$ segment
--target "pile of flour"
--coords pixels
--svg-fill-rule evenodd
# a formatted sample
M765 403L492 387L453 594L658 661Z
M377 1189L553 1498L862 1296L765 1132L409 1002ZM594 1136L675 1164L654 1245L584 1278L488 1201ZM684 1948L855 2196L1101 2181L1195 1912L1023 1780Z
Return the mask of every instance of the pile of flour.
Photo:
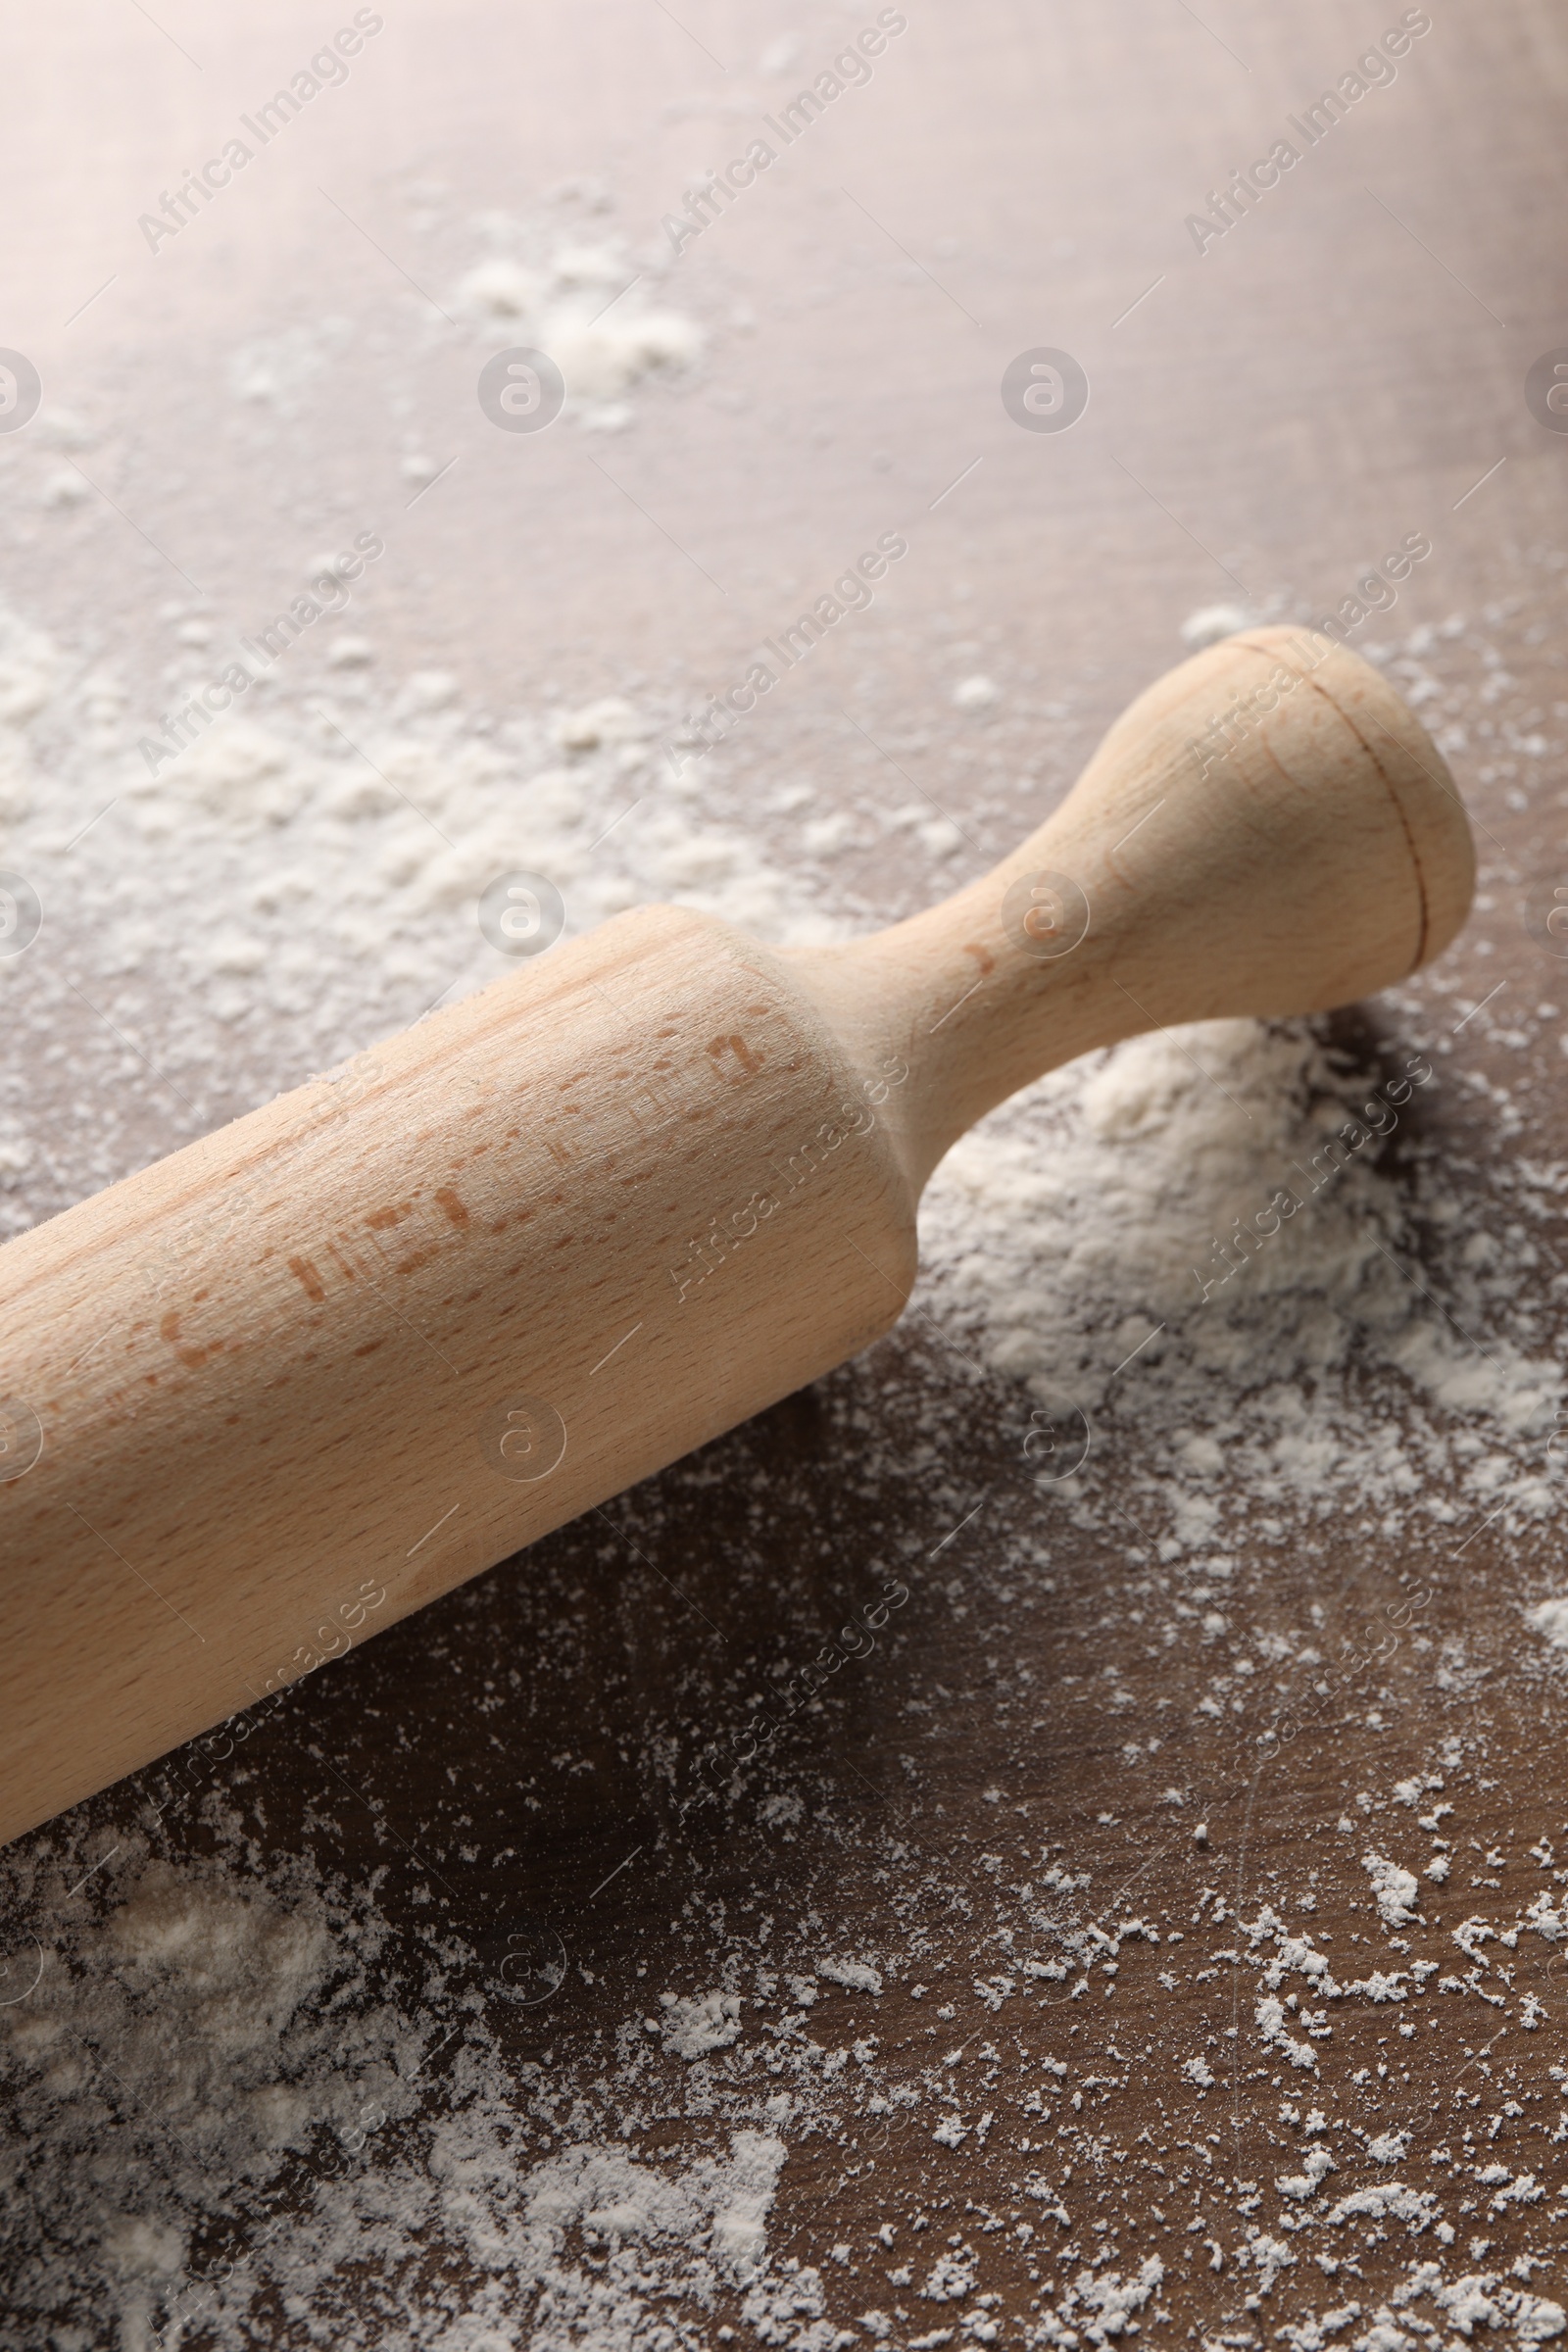
M1213 1546L1229 1511L1311 1519L1342 1509L1347 1492L1375 1499L1378 1531L1390 1538L1502 1507L1512 1527L1541 1522L1556 1505L1548 1444L1561 1402L1562 1376L1549 1348L1560 1300L1543 1226L1557 1213L1564 1172L1521 1162L1491 1172L1508 1204L1494 1230L1470 1230L1464 1188L1416 1123L1454 1076L1428 1015L1420 1018L1426 1054L1396 1032L1381 1055L1335 1051L1307 1023L1224 1022L1139 1038L1049 1077L956 1145L932 1185L921 1219L931 1306L968 1333L984 1363L1025 1386L1059 1422L1074 1412L1119 1436L1116 1494L1167 1559ZM1094 1443L1071 1492L1092 1511L1097 1503ZM1383 1409L1367 1411L1369 1381Z
M651 297L649 277L620 239L611 236L543 240L523 222L493 214L482 222L489 250L459 279L454 298L459 312L488 344L542 349L556 361L565 380L570 415L587 430L619 431L632 419L628 393L655 370L681 372L696 365L704 346L704 332L689 316Z
M567 188L552 212L530 219L490 210L468 224L462 240L478 254L419 304L416 330L437 343L472 342L476 355L507 349L542 349L557 364L565 382L564 420L568 429L617 434L635 420L639 394L691 377L709 346L710 329L660 294L668 255L636 254L602 220L602 201L592 190ZM355 329L346 316L331 315L248 338L229 355L227 387L236 401L293 421L307 413L322 382L355 347ZM410 485L427 485L441 469L413 428L406 428L402 471ZM457 236L438 192L430 189L410 211L415 232L446 231L442 243ZM79 472L66 466L49 475L48 503L65 506L91 495Z
M556 2135L549 2085L538 2068L508 2069L473 1987L472 1954L450 1938L399 1955L368 1888L353 1890L285 1858L249 1853L237 1818L214 1807L221 1859L175 1868L128 1834L102 1857L87 1886L72 1890L46 1835L0 1856L8 1921L27 1920L0 1970L0 2080L10 2116L1 2164L8 2305L38 2320L55 2308L54 2352L89 2352L114 2325L124 2352L195 2339L252 2342L246 2314L309 2294L316 2341L398 2342L412 2308L424 2314L419 2341L453 2352L510 2352L524 2322L533 2344L641 2344L651 2294L700 2313L722 2287L741 2290L764 2265L767 2215L786 2151L760 2096L751 2102L760 2126L721 2132L713 2151L677 2164L644 2160L626 2136ZM429 2241L462 2250L481 2286L473 2295L420 2278L419 2247ZM0 2316L0 2344L37 2342ZM698 2345L697 2324L660 2340Z

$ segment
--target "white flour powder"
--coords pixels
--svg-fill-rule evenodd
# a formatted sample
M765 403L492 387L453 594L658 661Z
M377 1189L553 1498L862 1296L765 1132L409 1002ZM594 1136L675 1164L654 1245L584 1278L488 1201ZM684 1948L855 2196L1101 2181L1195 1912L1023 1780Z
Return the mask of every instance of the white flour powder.
M522 224L492 216L487 224L494 251L465 273L455 293L458 304L488 342L545 350L562 368L574 416L588 428L616 431L630 419L627 394L654 369L680 370L697 362L703 347L702 331L685 314L650 301L643 271L617 239L541 244ZM518 258L534 248L540 259Z
M1554 1505L1546 1443L1561 1395L1561 1374L1547 1351L1556 1300L1547 1282L1522 1279L1546 1265L1539 1229L1559 1201L1562 1172L1516 1163L1500 1173L1510 1205L1497 1232L1466 1232L1461 1199L1438 1154L1416 1139L1393 1178L1367 1114L1407 1129L1445 1079L1445 1058L1394 1045L1386 1075L1325 1049L1306 1028L1235 1022L1137 1040L1048 1078L956 1146L932 1185L921 1227L936 1300L971 1329L991 1365L1027 1383L1048 1410L1142 1428L1150 1443L1118 1458L1126 1506L1169 1557L1221 1544L1228 1510L1312 1515L1338 1509L1347 1489L1375 1498L1383 1534L1453 1519L1469 1502L1538 1521ZM1429 1076L1396 1113L1378 1090L1410 1063ZM1391 1408L1369 1416L1355 1374L1384 1375ZM1094 1450L1072 1493L1095 1509Z

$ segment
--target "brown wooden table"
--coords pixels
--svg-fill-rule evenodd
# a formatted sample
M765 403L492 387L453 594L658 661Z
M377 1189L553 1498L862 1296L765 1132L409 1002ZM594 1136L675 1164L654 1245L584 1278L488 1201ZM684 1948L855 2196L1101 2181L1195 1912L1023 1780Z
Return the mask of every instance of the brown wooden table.
M1407 532L1433 543L1387 633L1465 613L1449 675L1509 680L1453 766L1483 825L1481 910L1435 979L1339 1034L1363 1058L1390 1035L1437 1038L1502 982L1511 995L1453 1035L1421 1142L1448 1158L1478 1234L1507 1226L1509 1166L1564 1153L1556 972L1521 920L1523 891L1563 857L1565 438L1526 408L1526 368L1568 337L1560 251L1568 32L1544 4L1440 6L1397 67L1202 253L1185 222L1400 16L1166 0L909 12L875 68L683 253L666 288L710 332L698 377L646 398L624 439L559 438L524 469L476 414L470 350L432 316L483 206L534 209L568 175L604 185L632 249L658 249L662 216L876 11L724 4L405 7L268 172L153 258L134 216L321 27L292 4L235 25L172 0L159 14L89 10L90 78L56 23L11 24L4 143L14 343L102 430L89 466L118 508L45 539L20 501L1 527L39 617L67 636L85 612L156 696L163 545L240 621L279 593L323 513L388 519L389 558L367 590L366 625L412 665L448 662L496 706L670 680L697 700L879 529L909 537L896 588L774 699L745 754L756 802L805 774L818 814L873 793L844 703L996 852L1038 818L1121 704L1179 654L1183 616L1247 590L1321 612ZM1512 1918L1568 1856L1567 1681L1519 1618L1559 1556L1555 1522L1390 1550L1348 1495L1306 1535L1244 1534L1226 1603L1233 1710L1204 1712L1214 1662L1189 1636L1164 1645L1165 1588L1036 1487L1019 1446L1029 1399L916 1316L867 1357L308 1680L231 1761L191 1754L151 1837L177 1860L220 1844L207 1790L238 1810L261 1877L292 1853L375 1893L385 1992L413 2005L439 1939L447 1975L427 2013L455 2037L363 2163L412 2162L500 2067L519 2114L518 2167L618 2129L614 2046L661 1995L740 1994L739 2036L691 2064L649 2033L631 2147L678 2172L760 2113L771 2066L797 2106L768 2230L774 2317L733 2285L663 2310L673 2340L828 2341L881 2310L889 2340L1103 2341L1123 2321L1079 2276L1151 2284L1127 2316L1151 2338L1256 2343L1356 2302L1332 2341L1359 2341L1417 2261L1565 2300L1566 1947L1527 1936L1487 1993L1340 2002L1309 2075L1260 2034L1246 1927L1267 1904L1355 1971L1392 1964L1348 1819L1427 1851L1390 1791L1441 1753L1455 1871L1399 1956L1464 1977L1451 1930L1472 1910ZM120 1089L91 1144L71 1123L93 1018L61 1006L62 1062L11 1073L47 1151L21 1196L36 1215L181 1140L190 1119L156 1084ZM889 1576L909 1592L879 1643L709 1795L697 1760ZM349 322L327 398L237 424L222 370L236 342L336 313ZM1396 2177L1451 2214L1452 2245L1371 2204L1331 2228L1275 2188L1311 2144L1280 2110L1320 2106L1338 2172L1314 2210ZM461 2230L430 2223L365 2341L449 2341L406 2315L479 2286ZM1091 379L1088 415L1060 436L1019 431L997 396L1004 367L1033 346L1067 349ZM977 863L921 854L849 849L820 883L879 919L925 901ZM147 1787L114 1790L40 1836L39 1852L86 1857L148 1825ZM195 1114L210 1124L300 1075L255 1031ZM951 685L979 668L1008 684L996 721L944 765ZM788 2028L780 1984L839 1954L876 1963L881 1992L824 1978ZM1267 1659L1316 1602L1329 1695ZM459 465L414 507L396 465L411 432ZM1429 2298L1400 2305L1378 2352L1460 2323ZM248 2341L322 2341L271 2295ZM1124 1767L1125 1728L1159 1718L1159 1767ZM1140 1439L1118 1424L1093 1473L1112 1493ZM782 816L771 841L809 891L822 870ZM514 2340L558 2341L511 2276ZM1078 1936L1072 1971L1026 1977L1018 1964ZM1544 2188L1497 2204L1488 2163ZM1562 1235L1545 1229L1539 1283L1560 1285ZM933 2138L943 2082L957 2093L958 2131ZM1283 1705L1300 1711L1288 1747L1263 1736ZM920 2291L950 2252L953 2299ZM1393 2172L1366 2143L1408 2134Z

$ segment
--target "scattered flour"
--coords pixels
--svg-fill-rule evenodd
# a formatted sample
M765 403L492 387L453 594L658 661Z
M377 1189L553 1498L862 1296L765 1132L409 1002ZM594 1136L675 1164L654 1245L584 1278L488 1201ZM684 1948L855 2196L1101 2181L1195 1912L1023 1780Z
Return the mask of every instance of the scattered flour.
M1387 1927L1395 1931L1407 1925L1415 1915L1419 1895L1418 1882L1413 1874L1380 1855L1369 1853L1364 1858L1364 1867L1371 1881L1380 1916Z
M1313 2147L1307 2151L1301 2174L1280 2178L1275 2183L1281 2194L1297 2202L1303 2202L1316 2194L1326 2177L1338 2169L1325 2148Z
M1425 2230L1437 2216L1438 2204L1434 2194L1413 2189L1399 2182L1365 2187L1343 2198L1328 2212L1326 2219L1330 2225L1341 2225L1363 2216L1388 2217L1405 2222L1414 2234Z
M93 1881L100 1908L89 1918L35 1846L7 1853L6 1893L31 1917L57 1922L40 1978L27 2000L0 1999L0 2079L13 2124L0 2162L8 2297L32 2301L53 2230L65 2229L85 2259L82 2315L114 2313L124 2352L152 2352L161 2329L226 2346L255 2341L246 2314L270 2292L309 2293L334 2343L391 2342L414 2312L424 2314L420 2344L642 2345L650 2292L708 2306L719 2287L743 2288L766 2262L766 2221L787 2149L774 2129L734 2125L714 2152L671 2166L586 2131L554 2147L548 2081L537 2067L508 2066L471 1992L461 1939L433 1944L397 2000L368 1986L392 1956L373 1901L276 1857L258 1875L233 1836L234 1865L172 1866L124 1837ZM689 2061L735 2038L738 2002L693 2001L670 2046ZM418 2285L410 2267L419 2236L434 2229L465 2251L465 2289ZM0 2344L33 2343L0 2317ZM444 2051L440 2082L423 2072Z
M1232 1512L1310 1521L1353 1493L1374 1499L1378 1524L1389 1537L1501 1508L1509 1528L1543 1522L1556 1507L1544 1442L1563 1390L1544 1305L1519 1275L1544 1257L1530 1228L1556 1197L1520 1186L1508 1258L1459 1243L1460 1206L1447 1172L1412 1138L1397 1180L1380 1162L1364 1117L1387 1082L1301 1024L1222 1023L1137 1039L1046 1078L959 1142L935 1175L922 1210L926 1307L967 1330L988 1366L1026 1385L1046 1414L1138 1429L1110 1502L1097 1490L1095 1457L1060 1491L1100 1523L1156 1530L1160 1559L1224 1552ZM1408 1241L1418 1227L1437 1241L1439 1271L1412 1272ZM1443 1064L1398 1048L1389 1061L1441 1085ZM1387 1403L1368 1412L1366 1380L1382 1381ZM1452 1426L1456 1415L1486 1435L1479 1445ZM1485 1351L1460 1336L1487 1327Z
M1259 624L1260 615L1255 610L1236 604L1221 603L1196 609L1181 623L1179 632L1182 644L1192 654Z
M740 2036L741 1998L715 1990L684 1999L668 1993L661 1996L665 2012L662 2027L664 2046L689 2062L733 2043Z
M676 372L693 367L703 351L704 334L692 318L649 300L647 264L639 265L616 238L542 241L522 224L491 217L486 224L496 249L465 273L455 289L455 303L482 338L493 344L539 348L556 361L566 382L568 415L590 429L618 431L632 419L628 394L654 370Z
M880 1972L867 1962L845 1958L829 1960L819 1960L816 1965L816 1974L849 1988L880 1995L883 1988L883 1980Z
M1568 1650L1568 1595L1558 1595L1526 1610L1526 1623L1543 1636L1552 1647Z

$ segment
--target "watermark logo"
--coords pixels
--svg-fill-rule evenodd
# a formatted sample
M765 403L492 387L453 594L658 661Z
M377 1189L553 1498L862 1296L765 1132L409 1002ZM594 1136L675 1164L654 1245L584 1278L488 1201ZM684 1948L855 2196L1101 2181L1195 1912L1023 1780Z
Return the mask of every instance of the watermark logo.
M1010 942L1033 959L1052 959L1070 954L1088 934L1092 912L1083 890L1068 876L1045 869L1021 877L1008 888L1002 905L1002 922Z
M23 430L37 412L41 401L41 380L37 369L25 356L16 350L0 348L0 434Z
M1371 90L1392 84L1398 76L1396 62L1409 55L1413 42L1432 30L1434 22L1423 8L1405 9L1398 24L1385 31L1380 44L1369 49L1312 103L1285 119L1291 135L1277 138L1266 153L1245 169L1233 167L1223 187L1207 191L1207 213L1189 213L1184 223L1200 255L1243 220L1270 189L1328 135Z
M477 906L478 929L491 946L508 956L530 956L548 950L562 934L565 918L564 903L558 890L546 877L523 869L496 875L482 894Z
M512 347L491 357L477 378L477 399L482 412L495 427L511 433L530 433L546 429L560 414L565 400L565 383L561 369L546 352L528 347Z
M1056 1483L1074 1474L1087 1458L1091 1444L1091 1427L1081 1408L1044 1410L1038 1406L1031 1414L1031 1424L1023 1439L1023 1451L1037 1483Z
M676 257L768 169L848 88L865 85L873 75L870 61L883 55L890 40L906 31L908 20L896 8L881 9L875 25L868 25L779 111L778 118L766 113L761 119L778 147L761 137L751 139L743 156L733 158L720 170L710 170L682 197L683 211L664 214L661 224L670 247Z
M25 1929L11 1942L0 1945L0 2008L16 2005L28 1997L41 1980L45 1960L44 1949L37 1936Z
M33 1409L19 1398L2 1398L0 1402L0 1486L21 1480L36 1464L42 1453L44 1441L41 1423Z
M1235 1214L1230 1234L1211 1238L1210 1267L1224 1269L1206 1274L1192 1267L1201 1305L1248 1263L1320 1189L1343 1173L1357 1153L1388 1137L1399 1124L1398 1112L1409 1102L1415 1090L1432 1083L1433 1064L1418 1054L1406 1056L1402 1074L1382 1081L1361 1103L1359 1115L1348 1115L1304 1165L1298 1159L1289 1164L1303 1181L1299 1196L1289 1185L1275 1189L1268 1201L1249 1220Z
M233 135L196 171L188 171L174 191L161 190L158 212L144 212L137 220L147 247L156 257L163 242L180 233L243 169L325 88L339 86L349 78L349 64L384 26L385 20L371 7L359 7L351 24L345 25L269 99L237 118L245 136Z
M37 895L25 878L16 873L0 871L0 958L21 955L32 942L41 927L42 909Z
M1187 747L1205 777L1216 763L1229 758L1298 684L1319 666L1336 645L1346 644L1374 612L1386 612L1398 602L1398 589L1410 576L1414 565L1432 556L1434 543L1425 532L1406 533L1396 549L1383 558L1381 568L1370 568L1355 584L1354 592L1342 598L1337 608L1312 624L1307 632L1311 656L1302 671L1277 662L1264 679L1245 695L1233 691L1228 710L1212 716L1201 735L1190 739Z
M174 760L268 671L304 630L328 614L338 617L351 602L350 585L385 553L385 543L378 533L365 530L356 536L352 550L343 552L309 578L307 587L252 638L239 637L237 642L244 659L227 663L220 673L194 691L185 709L164 716L159 733L144 736L137 745L149 774L157 777L163 764ZM325 722L345 741L342 731L329 719Z
M1064 351L1051 347L1036 347L1020 353L1003 372L1000 395L1005 412L1018 425L1033 432L1058 432L1070 428L1086 412L1090 396L1089 378L1079 363Z
M1550 350L1541 355L1527 372L1524 385L1526 404L1538 423L1555 433L1568 433L1568 346ZM14 356L0 354L0 361Z
M874 601L873 584L883 581L892 564L902 561L909 552L909 543L900 531L881 532L873 549L866 550L791 624L761 642L767 659L755 659L745 674L725 693L712 699L705 711L689 719L680 737L666 742L663 748L674 777L682 777L687 761L704 756L731 734L739 717L755 710L760 696L770 691L788 671L808 658L815 645L853 612L862 611Z
M888 1578L876 1599L858 1609L822 1646L814 1659L790 1676L786 1684L772 1684L764 1699L755 1701L745 1722L730 1728L719 1742L705 1749L695 1763L700 1785L679 1808L682 1817L694 1805L713 1798L738 1766L749 1764L771 1745L802 1707L812 1703L826 1684L849 1660L864 1658L877 1648L876 1634L884 1630L891 1613L908 1603L909 1588L897 1578Z
M534 1483L547 1477L560 1465L566 1448L566 1429L561 1415L545 1398L521 1394L503 1401L488 1414L478 1430L481 1454L491 1468L512 1483Z
M476 1946L496 1984L516 2006L538 2006L553 1997L566 1978L568 1962L564 1941L554 1928L536 1919L511 1916L480 1929L475 1937Z
M1546 877L1537 881L1526 896L1524 909L1525 929L1541 948L1557 957L1568 957L1568 878L1557 880Z

